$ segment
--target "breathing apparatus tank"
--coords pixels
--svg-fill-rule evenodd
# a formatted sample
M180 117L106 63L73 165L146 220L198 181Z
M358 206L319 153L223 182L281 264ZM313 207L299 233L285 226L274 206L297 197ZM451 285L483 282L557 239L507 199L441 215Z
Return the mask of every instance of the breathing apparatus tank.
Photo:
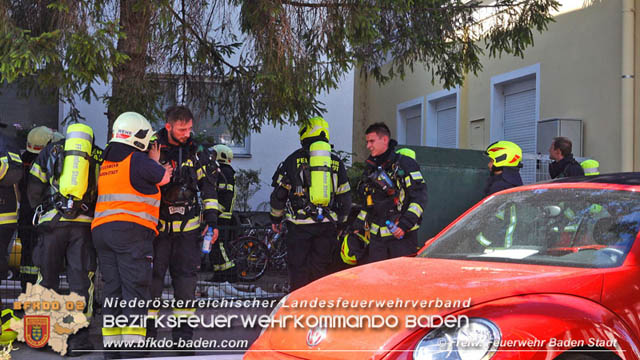
M331 147L329 143L324 141L316 141L310 145L310 162L311 184L309 190L309 194L311 203L321 206L328 206L331 200L331 194L333 187L331 169Z
M59 181L59 193L69 200L81 200L86 192L88 187L88 181L93 142L93 133L92 128L84 124L77 123L68 126L66 134L66 138L64 146L64 156L62 172Z

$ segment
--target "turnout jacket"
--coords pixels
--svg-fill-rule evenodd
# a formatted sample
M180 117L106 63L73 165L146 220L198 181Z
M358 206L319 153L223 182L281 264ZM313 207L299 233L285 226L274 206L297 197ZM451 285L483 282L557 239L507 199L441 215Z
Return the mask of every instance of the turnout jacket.
M225 164L219 164L220 170L218 178L218 187L217 185L220 208L220 219L231 219L236 197L235 184L235 172L232 166Z
M509 167L503 167L502 174L491 174L487 180L484 190L485 196L487 196L496 192L514 187L523 185L523 183L518 169L514 169Z
M23 175L22 162L18 151L12 146L4 135L0 135L0 225L17 224L17 203L15 185L19 183Z
M309 146L314 140L303 142L303 147L297 150L290 155L278 166L273 177L272 185L274 189L271 194L270 201L271 210L270 215L272 223L279 224L286 216L286 221L296 224L311 224L321 222L335 222L339 225L345 222L351 209L351 198L349 182L344 164L336 154L331 154L332 199L329 208L329 215L325 212L322 220L318 222L317 209L309 200L309 188L304 186L302 178L303 166L309 165Z
M423 210L427 203L427 186L424 180L417 162L409 157L395 152L396 140L390 140L389 149L382 155L375 157L370 156L366 161L366 167L363 173L358 191L363 195L365 203L354 225L355 228L363 228L367 223L373 235L392 236L385 224L386 220L397 221L398 226L405 232L418 229L422 220ZM379 166L393 182L394 194L382 189L372 179L378 171Z
M177 146L169 143L167 130L164 128L157 132L152 141L157 141L160 146L160 161L162 165L169 163L174 169L171 181L160 188L162 195L159 230L170 232L184 232L198 229L200 225L200 205L198 201L198 192L201 198L203 222L212 227L217 226L218 215L221 210L216 189L219 168L215 159L215 153L211 153L204 147L195 143L191 137L184 145Z
M27 193L29 204L36 209L41 204L43 212L40 215L37 225L52 221L59 213L54 204L55 200L54 197L59 191L59 181L62 164L64 157L63 153L65 139L60 141L46 145L33 163L29 172L29 177L27 185ZM97 196L97 180L99 173L99 168L102 161L102 156L103 150L94 144L92 150L87 190L83 199L88 206L87 210L80 213L77 217L73 218L58 217L60 224L73 223L82 223L89 226L92 220Z

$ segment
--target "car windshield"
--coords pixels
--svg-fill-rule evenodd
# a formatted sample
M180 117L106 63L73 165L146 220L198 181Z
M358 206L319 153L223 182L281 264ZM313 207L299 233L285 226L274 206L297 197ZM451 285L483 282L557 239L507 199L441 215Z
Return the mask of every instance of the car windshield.
M539 189L503 194L488 198L479 206L460 220L417 256L417 257L458 259L583 267L613 267L621 265L638 233L640 225L640 194L634 192L598 189Z

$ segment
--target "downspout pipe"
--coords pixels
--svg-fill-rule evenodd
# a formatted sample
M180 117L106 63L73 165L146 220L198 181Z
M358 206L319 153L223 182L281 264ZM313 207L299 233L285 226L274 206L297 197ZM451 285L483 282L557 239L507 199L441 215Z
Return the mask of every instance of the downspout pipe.
M634 163L634 66L635 46L634 42L635 28L635 9L634 0L622 0L622 51L621 102L621 171L633 171Z

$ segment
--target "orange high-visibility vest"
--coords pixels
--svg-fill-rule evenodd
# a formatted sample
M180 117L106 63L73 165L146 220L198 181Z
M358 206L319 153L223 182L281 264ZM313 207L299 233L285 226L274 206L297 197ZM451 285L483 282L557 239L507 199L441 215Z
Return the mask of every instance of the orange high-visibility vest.
M151 229L158 235L157 227L161 197L160 188L156 185L158 192L152 195L142 194L133 187L130 181L130 168L132 153L120 162L104 161L101 166L98 181L98 196L96 205L94 218L91 225L92 229L102 224L117 221L123 221L136 223Z

